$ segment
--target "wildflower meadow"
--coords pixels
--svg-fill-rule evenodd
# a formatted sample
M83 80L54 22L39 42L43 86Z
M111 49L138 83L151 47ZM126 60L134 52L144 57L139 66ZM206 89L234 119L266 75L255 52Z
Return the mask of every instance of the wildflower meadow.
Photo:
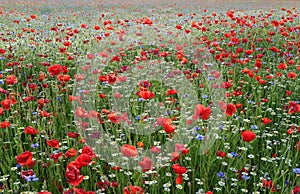
M294 0L238 1L234 0L194 1L141 1L73 0L63 1L37 0L10 1L0 0L0 193L45 194L96 194L100 193L141 194L173 193L178 194L238 194L242 193L261 194L267 193L300 194L300 82L298 77L300 70L300 2Z

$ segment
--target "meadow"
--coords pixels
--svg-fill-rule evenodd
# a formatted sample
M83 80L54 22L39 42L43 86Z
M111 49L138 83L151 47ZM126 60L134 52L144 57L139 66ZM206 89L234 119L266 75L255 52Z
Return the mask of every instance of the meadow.
M125 1L46 1L1 1L0 12L0 193L77 194L110 193L138 194L173 193L221 194L242 193L260 194L267 193L300 194L300 101L299 97L300 45L300 4L296 1L182 1Z

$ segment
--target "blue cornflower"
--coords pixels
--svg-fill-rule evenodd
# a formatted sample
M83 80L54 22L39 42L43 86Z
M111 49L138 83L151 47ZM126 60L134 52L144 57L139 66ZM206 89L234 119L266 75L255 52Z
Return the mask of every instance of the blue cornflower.
M0 80L0 83L1 85L5 83L4 82L3 80Z
M255 130L259 129L257 128L259 127L255 125L251 125L251 128Z
M195 138L198 140L202 141L203 139L204 141L204 136L200 134L197 134Z
M59 148L58 150L56 150L52 153L56 154L59 154L61 151Z
M230 154L235 157L238 157L240 155L238 153L232 152Z
M250 176L244 175L242 175L242 179L247 180L251 179L250 178Z
M285 183L288 187L289 184L289 181L287 180L286 179Z
M184 98L188 98L189 96L189 94L184 94Z
M293 171L295 174L300 174L300 168L294 168Z
M120 137L122 140L125 139L125 134L121 134Z
M196 128L195 126L195 130L198 131L201 129L198 125Z
M226 177L224 173L223 172L219 172L218 174L217 172L217 176L221 178L225 178Z
M21 164L17 164L16 166L18 170L21 170L22 166Z
M38 148L39 146L39 144L37 143L35 143L30 146L33 148Z
M25 178L27 182L36 182L40 179L38 178L37 178L35 174L31 176L28 176Z
M212 76L209 76L208 79L210 81L214 80L216 79Z

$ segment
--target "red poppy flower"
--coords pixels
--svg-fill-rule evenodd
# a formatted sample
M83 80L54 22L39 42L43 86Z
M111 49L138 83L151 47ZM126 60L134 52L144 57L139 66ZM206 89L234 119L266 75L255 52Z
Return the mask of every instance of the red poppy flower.
M265 126L266 125L272 122L273 121L268 118L262 118L262 122Z
M80 154L76 159L75 161L80 167L89 165L91 163L92 159L92 157L90 155L86 154Z
M152 153L156 153L159 154L160 153L160 149L158 147L154 146L153 145L150 149L150 150Z
M198 104L197 106L196 104L195 111L193 117L194 120L198 120L196 119L201 118L202 120L206 120L210 117L211 113L211 110L208 106L207 108L202 105L203 104Z
M8 75L6 78L6 84L9 85L13 85L17 83L18 81L17 77L14 75Z
M232 82L223 82L222 84L222 88L226 88L227 89L232 87L233 86Z
M57 152L59 153L51 154L50 153L50 158L54 160L55 163L57 163L59 158L62 156L62 152Z
M172 162L174 162L179 159L181 153L182 154L188 154L190 149L185 147L183 144L176 144L175 147L175 152L172 152L171 157L172 155Z
M227 116L231 116L236 113L236 106L230 103L228 104L227 105L226 114Z
M27 134L34 135L38 133L38 130L33 128L32 126L28 126L24 129L24 133Z
M71 158L75 156L75 154L76 156L78 152L77 151L75 148L72 148L70 149L63 155L67 158Z
M22 153L18 156L16 158L17 163L23 166L25 166L31 164L33 162L32 159L32 153L30 151L26 151Z
M129 187L125 187L123 190L123 194L144 194L144 193L143 189L139 186L127 186Z
M70 75L60 74L59 74L57 78L60 82L66 82L70 81L70 77L71 79Z
M176 127L175 125L171 125L170 123L164 123L163 125L164 129L167 134L172 133L175 131Z
M289 108L288 106L289 110L288 113L291 114L297 113L300 112L300 105L295 102L291 101L290 103L289 101Z
M263 183L263 187L267 188L271 188L272 186L272 182L273 184L272 180L269 180L269 181L265 179L262 180Z
M84 118L88 118L88 113L84 108L80 107L76 107L75 112L75 116L77 117Z
M114 84L116 82L117 78L115 74L109 74L107 77L107 79L109 84Z
M121 149L121 153L125 156L131 158L138 156L138 151L136 147L132 145L126 144L122 146Z
M187 169L179 164L173 164L172 167L173 171L177 174L183 174L187 172Z
M244 52L248 55L250 55L254 52L251 50L246 50Z
M146 90L148 91L141 91L137 92L137 95L142 98L146 100L149 99L154 98L154 96L155 96L153 92Z
M113 112L108 114L108 119L113 123L119 124L120 122L127 121L125 122L130 123L130 121L127 116L127 113L126 112L123 114L117 112Z
M91 156L91 157L96 159L97 157L94 152L92 148L89 146L84 146L82 150L81 154L87 154Z
M72 161L68 163L67 168L71 168L73 166L80 170L80 168L81 168L79 164L74 161Z
M49 113L46 111L40 111L40 116L45 117L50 117L51 116L50 113Z
M226 152L221 151L217 151L216 154L218 156L223 158L226 157L227 153L226 155Z
M105 181L98 181L97 184L98 189L99 188L104 192L111 186L110 182L107 180L103 180Z
M80 134L73 132L68 132L68 137L73 138L77 138Z
M59 142L58 140L54 139L52 140L46 140L48 146L49 146L53 148L59 148L60 147Z
M3 129L7 128L11 126L11 123L8 121L2 121L4 122L0 122L1 126L2 130Z
M66 41L62 44L65 44L63 45L67 47L71 46L71 42L67 41Z
M6 99L2 101L1 102L2 107L3 106L5 110L9 110L11 106L12 102L10 99Z
M48 68L48 72L49 72L51 76L55 76L59 74L61 72L61 68L60 64L56 64L54 65L53 65Z
M173 95L177 94L177 93L176 89L170 89L166 92L166 96Z
M5 54L6 52L7 51L1 48L0 49L0 54Z
M171 157L171 162L174 162L178 160L180 156L181 155L177 152L172 152Z
M287 68L287 65L283 63L281 63L278 65L278 69L282 70Z
M177 174L176 183L177 184L182 184L182 174L186 173L187 171L188 170L184 167L178 164L173 164L172 167L173 171Z
M149 170L152 170L153 168L153 164L152 160L148 157L144 157L146 158L143 158L143 160L138 162L141 167L144 173L145 172Z
M87 24L83 23L82 25L81 23L81 28L86 28L87 26Z
M290 135L292 135L294 132L294 128L291 128L287 130L287 134Z
M240 103L238 103L234 106L236 106L237 109L238 107L238 109L243 107L244 106Z
M98 97L102 98L106 98L106 95L102 93L98 95L100 96Z
M295 186L292 191L292 194L299 194L300 192L300 187L299 186Z
M286 96L288 96L292 95L292 92L288 90L286 90Z
M292 79L296 79L297 75L297 74L293 72L289 72L287 75L288 78Z
M80 175L80 173L79 169L74 166L69 166L71 167L67 167L66 173L66 177L68 182L69 183L75 187L79 185L83 180L84 176L82 175Z
M177 184L182 184L183 180L182 182L182 175L181 174L177 174L177 176L175 182Z
M108 77L104 75L100 75L102 76L99 76L99 81L104 82L108 81Z
M99 25L95 25L94 28L95 30L99 30L100 28L100 26Z
M244 141L249 142L253 141L256 137L256 134L249 130L247 130L242 132L241 131L242 138Z

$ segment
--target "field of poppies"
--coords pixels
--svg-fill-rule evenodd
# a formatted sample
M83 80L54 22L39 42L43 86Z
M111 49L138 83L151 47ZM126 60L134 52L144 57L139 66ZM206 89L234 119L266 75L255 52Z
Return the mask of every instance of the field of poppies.
M244 3L233 1L195 1L191 2L147 1L140 2L130 1L1 1L0 2L0 193L77 194L110 193L138 194L173 193L221 194L230 193L267 193L300 194L300 83L298 74L300 70L300 4L295 1L249 1Z

